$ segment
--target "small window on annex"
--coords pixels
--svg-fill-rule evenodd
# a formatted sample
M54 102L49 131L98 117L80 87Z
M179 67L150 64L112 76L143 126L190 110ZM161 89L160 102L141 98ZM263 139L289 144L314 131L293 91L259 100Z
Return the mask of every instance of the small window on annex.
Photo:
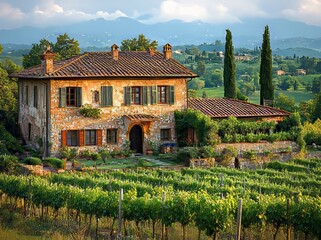
M112 144L117 144L118 142L118 136L117 131L118 133L117 129L107 129L107 143Z
M171 129L161 129L160 132L161 141L167 141L171 140Z

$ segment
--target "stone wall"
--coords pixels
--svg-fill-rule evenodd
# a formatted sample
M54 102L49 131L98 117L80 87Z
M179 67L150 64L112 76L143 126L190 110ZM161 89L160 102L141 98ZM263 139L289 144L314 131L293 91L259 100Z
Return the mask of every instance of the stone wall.
M47 93L46 89L48 85L47 81L35 80L19 80L19 115L18 122L20 126L22 136L25 142L29 145L34 148L40 148L39 143L40 138L42 141L42 146L46 141L46 115L47 101L46 103ZM36 108L34 104L35 98L34 89L35 85L37 88L37 96L36 98L37 104Z
M257 143L226 143L220 144L215 146L215 150L219 153L221 153L223 149L227 147L231 147L235 148L238 152L238 156L242 154L242 152L254 150L257 153L262 153L266 151L270 151L272 153L278 153L289 152L289 151L293 152L297 152L300 150L299 146L295 142L289 141L277 141L272 143L264 141Z
M187 92L185 79L175 79L165 80L161 79L149 80L122 79L124 80L51 80L51 91L50 102L51 106L50 117L50 131L51 151L52 155L56 154L61 146L61 130L92 129L103 129L102 140L103 146L112 149L119 148L123 145L124 141L129 139L129 131L132 126L136 124L142 126L144 137L144 152L147 147L147 139L154 141L160 141L160 128L170 128L172 137L171 141L176 142L174 116L173 112L177 109L185 109L187 106ZM83 117L79 112L79 107L59 107L59 88L66 87L82 87L82 104L90 104L98 107L99 103L95 105L93 102L93 91L100 91L101 86L113 86L113 107L101 107L102 113L101 118L97 119ZM142 106L144 105L135 105L125 106L124 101L124 86L155 86L157 85L175 86L175 101L173 105L167 104L161 104ZM123 115L132 115L134 114L148 114L156 117L157 119L151 122L139 122L132 124L126 124ZM118 145L106 145L106 128L118 128ZM81 147L84 148L95 149L98 147Z

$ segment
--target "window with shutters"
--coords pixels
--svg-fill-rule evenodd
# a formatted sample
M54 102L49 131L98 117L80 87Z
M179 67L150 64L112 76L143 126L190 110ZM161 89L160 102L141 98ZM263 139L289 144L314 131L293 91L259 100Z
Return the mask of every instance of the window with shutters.
M131 103L134 104L140 105L142 103L141 99L142 95L141 91L141 87L137 86L135 86L131 88Z
M163 104L167 104L169 99L168 100L168 96L169 86L158 86L158 103Z
M117 144L118 140L117 129L107 129L107 143L112 144Z
M96 130L85 130L85 145L88 146L93 145L97 145L97 137Z
M80 107L82 104L82 91L81 87L68 87L66 88L60 88L59 91L59 106L62 107Z
M157 89L157 95L158 95L157 99L157 103L160 104L174 104L174 86L158 86Z
M161 142L162 141L167 141L171 140L171 129L160 129Z
M67 133L67 146L78 146L79 144L79 135L78 130L68 130Z
M34 86L34 100L33 104L36 109L38 106L38 90L37 86Z

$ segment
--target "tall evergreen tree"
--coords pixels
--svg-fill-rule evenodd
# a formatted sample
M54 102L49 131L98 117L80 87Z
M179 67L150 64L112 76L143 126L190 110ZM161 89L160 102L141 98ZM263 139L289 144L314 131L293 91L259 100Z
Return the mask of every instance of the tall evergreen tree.
M232 98L236 99L237 97L236 84L236 72L234 56L234 49L232 41L232 36L231 32L228 28L226 31L225 56L224 57L224 97L228 98Z
M274 100L274 89L272 81L272 51L270 45L270 40L269 27L265 25L265 30L263 36L263 40L261 52L260 76L260 104L263 105L265 99L266 100Z

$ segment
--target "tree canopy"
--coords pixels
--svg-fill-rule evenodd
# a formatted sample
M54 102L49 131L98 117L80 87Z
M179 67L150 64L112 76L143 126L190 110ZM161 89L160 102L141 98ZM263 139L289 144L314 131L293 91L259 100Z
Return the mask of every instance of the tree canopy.
M70 38L66 33L62 35L58 35L56 43L51 42L46 39L41 39L39 43L32 44L32 48L31 49L27 55L23 55L23 67L26 68L31 67L37 65L39 65L41 62L40 56L49 45L56 54L55 60L61 60L69 58L77 55L80 54L80 49L78 41L72 38Z
M231 32L228 28L226 31L225 56L224 59L224 97L231 98L237 98L236 85L236 71L234 55L234 49L232 41L232 36Z
M270 40L269 27L267 26L266 25L265 30L263 36L263 40L261 52L260 76L260 83L261 87L260 94L260 104L263 105L265 99L266 100L274 100L274 89L272 81L272 51L270 45Z
M146 51L151 47L155 49L157 48L158 44L158 42L154 40L152 42L151 40L146 38L144 34L140 34L138 37L138 38L127 39L122 41L121 43L121 47L120 47L122 51Z

